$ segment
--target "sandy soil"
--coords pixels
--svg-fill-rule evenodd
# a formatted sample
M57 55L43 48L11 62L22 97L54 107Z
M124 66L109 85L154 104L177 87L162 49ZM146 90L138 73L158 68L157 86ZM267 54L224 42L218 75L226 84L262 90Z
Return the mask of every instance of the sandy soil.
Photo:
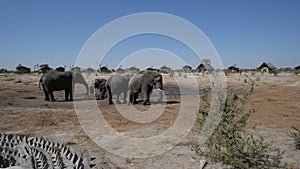
M127 158L115 155L104 150L96 144L88 136L82 128L75 112L74 105L72 102L64 102L64 92L55 92L55 97L60 101L54 102L45 102L42 91L39 89L38 82L40 75L36 74L26 75L0 74L0 132L37 136L42 136L58 142L67 143L72 143L72 146L79 151L83 152L87 151L91 157L96 157L97 168L199 168L200 157L191 150L190 145L197 140L198 136L193 130L179 144L169 151L158 156L143 158ZM249 74L252 79L256 80L255 90L249 102L249 107L256 109L256 113L250 117L247 127L247 131L256 135L264 136L269 143L285 152L283 161L287 163L291 168L297 168L300 164L300 151L294 150L292 146L292 142L288 136L288 132L292 131L290 126L295 126L300 128L300 77L292 74L264 75L258 73L253 75ZM150 137L161 133L173 125L178 116L182 100L179 89L174 80L167 75L164 75L164 84L166 95L164 109L161 115L156 119L149 123L141 123L133 122L123 117L113 105L109 105L107 100L96 101L99 107L103 116L110 126L119 132L134 137ZM245 75L236 74L227 76L227 86L236 89L246 89L250 86L244 82ZM192 76L189 73L185 76L174 75L183 83L188 101L192 102L195 98L189 91L189 80ZM205 93L210 90L210 81L208 75L196 75L200 90ZM94 95L84 96L84 88L77 84L76 89L78 92L75 102L81 102L85 100L94 100ZM84 76L90 85L95 78L108 78L110 75L101 75L97 76L92 74ZM147 111L150 106L135 105L135 108L141 111ZM222 166L218 164L213 164L209 162L207 168L221 168ZM118 105L118 108L126 109L127 105Z

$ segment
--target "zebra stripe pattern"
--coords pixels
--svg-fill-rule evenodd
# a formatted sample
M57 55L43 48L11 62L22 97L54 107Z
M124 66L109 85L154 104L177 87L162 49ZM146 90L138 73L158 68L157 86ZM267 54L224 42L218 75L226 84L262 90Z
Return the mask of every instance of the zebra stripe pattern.
M8 134L0 133L0 168L5 168L13 166L19 166L24 168L33 169L63 169L67 168L78 169L90 169L91 167L96 165L88 163L92 160L88 159L87 160L88 154L85 158L81 153L75 151L75 149L60 143L50 141L42 137L37 137L23 136Z

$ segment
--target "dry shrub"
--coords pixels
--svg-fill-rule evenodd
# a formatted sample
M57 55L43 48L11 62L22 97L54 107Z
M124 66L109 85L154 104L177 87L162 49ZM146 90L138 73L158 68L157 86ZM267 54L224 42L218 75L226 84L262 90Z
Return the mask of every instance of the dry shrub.
M193 145L193 149L201 156L203 156L213 161L222 163L229 168L245 169L270 168L282 168L280 160L282 157L283 152L280 152L279 149L274 149L271 145L264 142L264 138L262 137L257 138L252 135L246 135L245 133L246 123L248 119L256 110L252 109L249 110L245 108L247 101L253 90L254 82L250 79L251 83L251 87L250 91L246 92L232 90L228 91L225 103L225 108L223 113L221 122L212 135L206 142L204 146L196 145L198 144ZM202 125L208 115L210 105L206 96L201 96L202 104L197 121L201 127Z
M289 135L292 140L293 140L295 149L300 150L300 129L296 128L297 127L292 127L294 130L294 132L290 132Z

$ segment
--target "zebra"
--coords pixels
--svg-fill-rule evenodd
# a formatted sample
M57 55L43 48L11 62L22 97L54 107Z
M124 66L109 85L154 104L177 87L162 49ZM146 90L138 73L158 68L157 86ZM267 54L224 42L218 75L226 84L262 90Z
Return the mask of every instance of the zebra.
M91 158L87 155L82 154L71 147L65 145L60 143L51 141L42 137L23 136L10 134L0 133L0 168L5 168L15 166L20 166L21 168L36 169L63 169L67 168L82 169L88 169L93 168L94 164L89 163L96 158Z

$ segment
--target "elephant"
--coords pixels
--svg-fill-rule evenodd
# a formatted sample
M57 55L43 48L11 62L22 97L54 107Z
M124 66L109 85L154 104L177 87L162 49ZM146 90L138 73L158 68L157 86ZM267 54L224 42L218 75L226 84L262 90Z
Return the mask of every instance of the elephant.
M117 95L116 103L120 103L119 97L122 92L123 94L123 103L126 103L127 94L128 88L128 84L130 79L130 75L112 75L106 82L106 88L108 95L109 100L109 104L113 104L112 99L112 95Z
M143 71L133 75L129 82L128 93L129 98L128 105L132 104L136 104L136 100L139 92L140 93L141 93L143 97L143 105L149 105L151 104L149 100L150 93L151 93L154 87L158 89L160 91L161 97L160 99L162 99L162 91L160 90L163 90L163 79L161 74L155 71Z
M98 99L96 100L101 100L105 99L107 95L106 94L106 81L108 80L104 79L95 79L94 86L94 88L99 90L99 96L95 97Z
M50 71L42 75L39 82L39 88L41 83L42 85L45 96L45 101L49 101L54 102L55 100L53 93L53 91L59 91L64 90L65 92L65 101L73 101L73 95L74 87L75 83L83 84L85 86L87 95L89 92L89 88L87 83L83 77L80 73L81 72L74 72L68 71L66 72ZM50 99L49 97L50 94ZM69 98L70 95L70 100Z

